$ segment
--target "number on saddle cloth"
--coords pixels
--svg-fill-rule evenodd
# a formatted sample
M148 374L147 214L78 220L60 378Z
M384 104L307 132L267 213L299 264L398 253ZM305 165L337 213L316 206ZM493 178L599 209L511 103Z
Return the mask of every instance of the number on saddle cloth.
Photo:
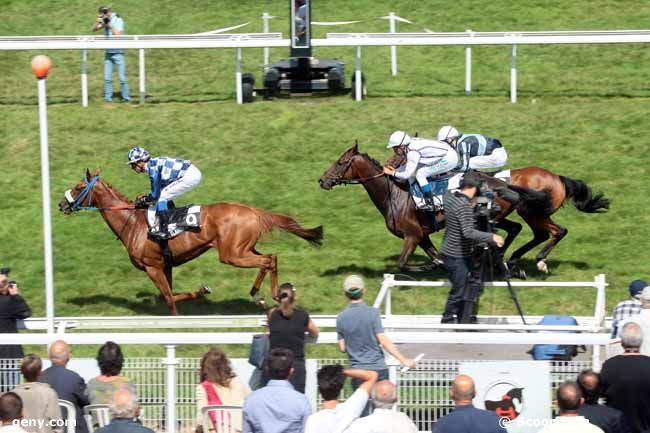
M201 216L200 218L201 206L197 205L190 205L168 210L169 214L168 230L170 237L174 237L185 231L196 231L200 228ZM156 213L155 206L151 206L147 212L147 221L151 233L157 233L159 230L158 220Z

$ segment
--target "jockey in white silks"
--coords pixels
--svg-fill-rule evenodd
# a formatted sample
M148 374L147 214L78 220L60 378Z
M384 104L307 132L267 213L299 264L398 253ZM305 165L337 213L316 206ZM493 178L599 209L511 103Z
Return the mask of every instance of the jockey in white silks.
M447 143L431 139L417 138L411 138L405 131L396 131L390 137L387 147L394 149L395 153L406 152L407 162L397 169L390 167L385 167L384 172L397 178L408 180L411 184L416 181L424 195L423 199L414 195L413 199L418 209L435 210L433 193L428 178L452 171L458 164L459 160L457 152Z
M169 219L168 202L199 185L203 176L198 168L189 160L175 159L163 156L151 159L149 152L140 147L133 147L128 154L128 162L133 170L139 173L148 172L151 184L151 193L136 198L136 207L146 207L147 202L155 203L157 215L159 219L159 232L156 236L162 239L169 239L168 227Z

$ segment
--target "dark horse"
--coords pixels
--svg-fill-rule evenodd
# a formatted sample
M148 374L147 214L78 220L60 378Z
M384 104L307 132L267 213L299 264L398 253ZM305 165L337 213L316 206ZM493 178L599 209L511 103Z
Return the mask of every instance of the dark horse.
M421 247L430 258L434 266L443 264L438 252L428 236L444 226L444 212L435 213L435 222L430 214L417 211L406 183L398 182L383 173L382 165L367 155L359 152L356 144L343 153L339 159L323 174L319 181L322 188L328 190L337 185L359 183L363 185L378 210L383 214L388 230L396 236L404 240L399 262L400 269L413 272L428 270L432 267L408 267L407 262L417 246ZM519 199L512 202L500 198L496 198L501 207L529 209L532 213L532 209L545 208L549 206L547 195L524 188L512 187ZM507 186L504 181L479 173L484 182L485 188L492 190Z
M255 245L262 236L276 228L293 233L315 245L320 245L322 238L322 226L312 229L305 229L290 217L236 203L217 203L202 206L200 230L193 232L184 232L167 242L173 257L172 266L178 266L199 256L211 248L217 249L221 263L244 268L260 268L250 293L256 298L267 271L271 274L272 297L277 298L278 277L277 258L274 254L261 254L255 250ZM199 297L207 293L207 288L178 295L173 294L171 266L166 266L159 242L148 239L148 227L146 219L146 210L134 209L133 202L101 179L98 170L92 175L87 170L86 177L69 190L58 206L65 215L82 208L97 208L110 228L127 249L131 261L136 268L145 271L164 297L171 314L177 315L176 302Z

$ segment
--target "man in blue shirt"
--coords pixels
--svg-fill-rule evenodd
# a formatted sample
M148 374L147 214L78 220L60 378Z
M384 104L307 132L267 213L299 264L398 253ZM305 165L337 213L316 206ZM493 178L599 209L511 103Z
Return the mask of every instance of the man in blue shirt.
M109 103L112 101L113 91L112 81L113 65L117 66L118 76L121 88L121 94L123 102L129 102L130 99L129 94L128 84L126 76L126 67L124 53L124 49L107 49L105 53L104 66L104 79L105 83L104 90L104 100ZM95 32L103 28L106 36L114 36L124 35L124 22L122 18L116 14L107 6L101 6L99 9L99 15L91 31Z
M455 409L449 414L438 420L433 426L432 433L507 433L507 431L502 425L498 416L493 412L476 408L472 405L472 401L475 396L475 387L473 379L469 376L465 375L460 375L455 378L452 384L450 395L455 405Z
M288 380L294 370L293 365L294 357L292 351L288 349L277 348L270 351L265 362L265 370L271 379L266 386L250 394L244 402L243 411L243 433L304 433L307 418L313 413L306 395L296 391Z

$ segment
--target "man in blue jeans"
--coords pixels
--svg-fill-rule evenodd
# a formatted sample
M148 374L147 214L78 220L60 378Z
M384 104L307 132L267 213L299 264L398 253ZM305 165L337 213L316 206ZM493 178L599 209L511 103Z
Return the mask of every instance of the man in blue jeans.
M105 54L104 63L104 101L109 103L112 101L113 93L112 79L113 69L113 65L117 66L118 77L120 82L122 99L123 102L129 102L130 99L126 74L126 66L124 54L124 49L107 49ZM99 15L91 31L95 32L103 28L106 36L114 36L124 35L124 22L122 18L116 14L107 6L101 6L99 9Z

